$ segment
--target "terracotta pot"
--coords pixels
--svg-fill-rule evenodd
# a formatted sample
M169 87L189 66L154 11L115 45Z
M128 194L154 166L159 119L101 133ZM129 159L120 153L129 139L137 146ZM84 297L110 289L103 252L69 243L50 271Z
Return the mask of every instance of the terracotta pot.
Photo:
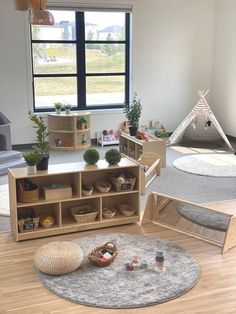
M14 5L16 10L23 11L28 11L30 6L30 0L14 0Z

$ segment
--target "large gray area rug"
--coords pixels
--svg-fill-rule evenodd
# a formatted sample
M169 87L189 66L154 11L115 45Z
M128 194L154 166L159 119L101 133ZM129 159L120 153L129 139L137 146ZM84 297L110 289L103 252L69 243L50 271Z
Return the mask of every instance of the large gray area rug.
M99 234L78 239L74 241L80 245L84 253L84 260L81 268L74 272L63 276L50 276L39 272L40 279L46 287L58 296L77 303L98 307L109 308L132 308L149 306L165 302L176 298L182 295L194 287L199 278L200 272L199 267L195 259L185 250L178 246L166 241L140 235L114 233L112 234ZM91 265L87 258L88 253L96 246L104 244L109 241L115 242L118 248L118 254L114 262L110 266L103 268ZM127 271L124 264L130 261L135 255L141 260L146 260L148 263L148 269L144 270ZM155 256L157 248L163 250L166 260L166 271L162 272L157 272L154 270Z
M175 168L179 169L179 170L194 174L205 176L220 177L236 177L236 155L232 154L198 154L187 156L182 157L175 160L173 164Z
M226 214L215 212L214 211L199 207L185 204L186 205L179 205L177 208L177 212L185 218L189 220L202 226L216 230L222 231L226 232L229 222L230 216Z

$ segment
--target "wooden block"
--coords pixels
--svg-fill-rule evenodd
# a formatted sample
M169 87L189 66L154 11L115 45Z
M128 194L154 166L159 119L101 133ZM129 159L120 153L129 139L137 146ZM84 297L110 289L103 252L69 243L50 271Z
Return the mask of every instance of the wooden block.
M43 187L44 196L45 200L57 200L67 198L71 198L72 196L72 189L69 185L65 185L65 186L61 188L51 189L50 187L46 186Z

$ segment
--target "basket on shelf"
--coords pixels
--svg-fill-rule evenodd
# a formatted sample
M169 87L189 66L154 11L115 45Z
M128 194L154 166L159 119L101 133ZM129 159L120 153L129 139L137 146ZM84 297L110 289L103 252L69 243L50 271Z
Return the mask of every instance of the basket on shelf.
M39 200L39 188L37 184L31 183L27 186L29 186L29 189L27 190L23 189L23 183L22 185L19 181L17 187L18 195L18 201L23 203L27 203L34 202Z
M41 216L40 217L40 225L45 228L48 228L52 226L55 222L55 217L47 215L43 215Z
M108 181L99 181L95 183L95 185L96 189L100 192L105 193L109 192L112 186L110 182Z
M95 212L91 204L86 204L84 205L71 207L70 210L71 213L77 223L86 223L90 222L95 221L96 218L98 214L98 212Z
M102 216L105 218L112 218L116 215L117 209L113 206L109 206L104 208L103 208L102 212Z
M123 204L119 204L118 207L119 212L123 215L127 217L132 216L136 211L136 209L132 206L130 204L126 204L127 203Z
M136 178L127 173L125 174L117 174L115 175L113 174L109 176L109 180L111 181L113 186L115 190L119 192L122 191L132 191L134 188L136 180Z
M88 196L92 195L93 191L93 186L91 185L82 185L82 195L84 196Z
M28 208L24 209L20 209L18 212L18 224L19 230L22 234L22 232L27 232L32 231L37 229L39 224L39 216L37 216L33 208Z
M89 253L88 258L93 265L101 267L106 267L112 264L114 260L118 253L118 251L116 245L112 242L107 242L107 243L101 246L99 246L95 248ZM106 256L105 253L110 253L107 255L111 255L108 258L104 256Z

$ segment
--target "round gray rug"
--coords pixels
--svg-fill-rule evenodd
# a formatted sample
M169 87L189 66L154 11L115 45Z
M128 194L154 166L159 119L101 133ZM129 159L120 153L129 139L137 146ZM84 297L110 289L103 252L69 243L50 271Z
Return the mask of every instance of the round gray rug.
M136 235L115 233L111 234L99 234L80 238L74 241L81 246L85 257L81 268L74 272L66 275L58 276L50 276L39 272L40 279L47 288L57 295L68 300L82 304L91 306L107 308L133 308L153 305L165 302L178 297L190 290L198 281L200 273L199 267L195 259L185 250L178 246L166 241L151 237ZM118 248L118 254L115 260L110 266L103 268L92 266L87 257L88 253L96 246L104 244L109 241L115 242ZM167 270L163 272L157 272L154 270L156 249L163 249L166 260L165 265ZM125 263L130 262L135 255L142 261L146 260L149 268L130 271L126 271Z
M206 176L221 177L236 177L236 156L232 154L222 154L200 154L190 155L178 158L173 163L174 167L182 171L194 174Z
M177 212L185 218L189 220L202 226L221 231L226 231L229 222L230 216L226 214L215 212L214 211L190 205L185 204L183 205L179 205L177 208Z

